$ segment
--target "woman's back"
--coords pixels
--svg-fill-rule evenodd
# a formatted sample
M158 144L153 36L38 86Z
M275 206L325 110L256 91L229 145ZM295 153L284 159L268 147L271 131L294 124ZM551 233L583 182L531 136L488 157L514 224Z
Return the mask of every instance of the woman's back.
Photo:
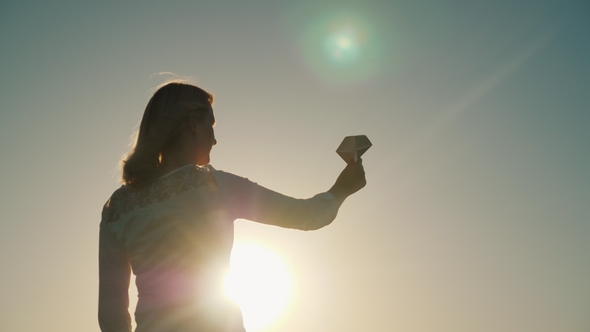
M115 252L102 254L115 259L110 264L120 264L121 256L125 256L136 275L136 282L138 290L138 303L135 315L139 331L193 331L196 327L214 324L214 320L222 317L221 325L239 318L230 316L238 314L224 296L221 283L229 265L229 257L233 240L233 221L227 218L213 175L207 169L189 165L178 169L142 187L124 186L115 192L105 206L101 226L101 235L108 238L117 245L105 249ZM213 316L211 310L219 312Z

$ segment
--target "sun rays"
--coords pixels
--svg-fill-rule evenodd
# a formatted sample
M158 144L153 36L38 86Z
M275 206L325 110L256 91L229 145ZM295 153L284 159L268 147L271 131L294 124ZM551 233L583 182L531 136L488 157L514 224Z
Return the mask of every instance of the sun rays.
M233 248L231 260L231 269L226 278L225 287L226 294L239 305L243 313L245 326L248 331L255 331L269 325L280 316L287 306L291 291L291 278L289 270L283 260L272 250L259 244L247 243L236 243Z

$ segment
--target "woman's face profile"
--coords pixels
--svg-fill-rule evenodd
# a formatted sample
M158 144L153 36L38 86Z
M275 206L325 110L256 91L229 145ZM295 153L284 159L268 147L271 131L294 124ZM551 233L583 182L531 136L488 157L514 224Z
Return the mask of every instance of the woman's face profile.
M197 129L196 133L197 137L196 156L197 164L201 166L210 163L210 152L212 148L217 142L215 138L214 130L215 120L212 108L211 108L206 117L201 123L197 124Z

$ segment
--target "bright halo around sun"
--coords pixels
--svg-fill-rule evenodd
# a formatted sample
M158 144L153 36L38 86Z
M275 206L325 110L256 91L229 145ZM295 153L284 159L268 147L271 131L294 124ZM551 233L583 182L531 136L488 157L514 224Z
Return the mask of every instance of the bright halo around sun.
M240 306L244 317L244 324L247 330L253 332L267 326L279 317L286 307L291 293L291 278L287 266L279 256L269 248L257 244L247 243L236 243L233 248L231 258L231 268L226 278L225 285L225 293Z

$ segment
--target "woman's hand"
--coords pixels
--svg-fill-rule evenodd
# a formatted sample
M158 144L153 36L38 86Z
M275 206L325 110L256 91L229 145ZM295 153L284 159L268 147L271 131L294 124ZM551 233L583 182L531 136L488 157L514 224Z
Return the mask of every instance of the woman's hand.
M336 182L329 191L331 193L336 197L340 204L343 202L345 198L361 189L366 185L366 181L364 169L362 163L362 159L359 158L357 162L355 163L352 161L349 163L347 165L337 178Z

